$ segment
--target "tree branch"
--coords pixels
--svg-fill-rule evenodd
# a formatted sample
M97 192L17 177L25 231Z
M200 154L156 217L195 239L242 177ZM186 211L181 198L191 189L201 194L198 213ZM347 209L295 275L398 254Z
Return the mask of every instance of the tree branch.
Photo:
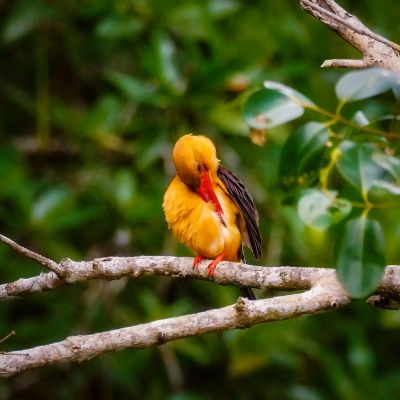
M58 277L62 277L62 270L60 266L56 262L32 251L22 246L5 236L0 234L0 241L4 243L18 253L37 262L43 266L47 269L55 273Z
M57 288L61 286L94 279L114 280L126 276L137 278L143 275L152 275L209 280L221 285L233 285L284 290L303 290L305 292L253 301L240 297L234 305L198 313L156 321L95 334L74 336L59 342L24 350L0 353L0 376L10 376L28 369L64 362L80 362L110 351L120 350L126 348L143 348L186 337L236 328L245 328L256 324L297 317L306 314L311 314L345 306L352 301L337 280L335 270L328 268L280 267L261 267L229 262L220 262L212 279L207 276L206 261L197 270L193 270L192 265L193 259L161 256L141 256L137 257L113 257L77 262L67 259L58 264L52 261L62 273L62 279L52 272L6 284L0 285L0 299L12 296L23 296ZM398 299L400 291L400 267L387 266L381 283L374 296L370 298L369 303L379 307L387 306L381 299ZM18 245L13 247L20 253ZM389 306L395 308L392 301Z
M395 71L400 72L400 45L393 42L375 33L365 26L358 18L351 14L341 7L334 0L300 0L301 7L307 12L325 24L345 40L356 49L362 53L363 57L361 60L326 60L321 67L344 67L357 68L380 67Z
M245 328L256 324L281 320L341 307L349 303L350 299L332 277L322 281L309 290L303 293L255 301L251 301L240 297L234 305L189 315L166 319L143 324L90 335L72 336L63 341L18 352L0 354L0 376L5 377L33 368L63 362L81 362L103 353L128 348L141 349L175 340L182 338L230 329Z
M76 262L69 259L64 260L59 264L63 271L63 278L59 278L52 272L29 278L23 278L16 281L0 285L0 299L15 296L24 296L54 289L70 284L95 279L115 280L125 276L137 278L143 275L149 275L168 276L178 278L191 278L207 280L212 280L219 285L232 285L289 290L304 290L308 289L321 278L335 274L334 269L296 267L271 267L267 268L263 267L230 262L220 262L212 279L207 276L206 261L196 270L192 267L193 259L185 257L153 256L138 256L136 257L113 257L97 259L92 261Z
M345 68L358 69L367 68L369 67L367 63L364 59L333 59L329 60L325 60L321 65L322 68Z

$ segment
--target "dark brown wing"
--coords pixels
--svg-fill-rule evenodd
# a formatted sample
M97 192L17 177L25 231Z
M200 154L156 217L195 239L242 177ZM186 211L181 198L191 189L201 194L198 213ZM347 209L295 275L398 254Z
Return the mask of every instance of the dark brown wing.
M244 219L249 239L252 252L257 259L261 258L262 254L261 241L261 236L258 224L258 213L252 197L246 189L243 183L231 172L227 169L221 166L219 166L217 173L219 178L225 186L228 193L232 200L238 208Z

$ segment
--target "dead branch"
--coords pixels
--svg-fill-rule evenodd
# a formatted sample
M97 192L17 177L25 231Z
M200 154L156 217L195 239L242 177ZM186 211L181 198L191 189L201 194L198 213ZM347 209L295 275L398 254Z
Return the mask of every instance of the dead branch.
M139 256L135 257L112 257L97 259L90 261L78 262L67 259L63 260L58 267L63 270L61 279L54 272L43 273L38 276L27 278L22 278L16 281L0 285L0 299L16 296L20 297L54 289L70 284L96 279L113 280L126 276L137 278L143 275L151 275L168 276L176 278L191 278L207 280L211 280L207 275L206 266L206 261L201 264L205 267L194 270L192 266L194 259L185 257L153 256ZM335 271L331 269L298 267L271 267L267 269L263 267L230 262L221 262L216 270L212 280L219 285L228 285L249 286L257 288L268 288L288 290L305 290L311 288L313 284L323 277L334 275Z
M345 306L352 300L341 287L336 278L335 270L329 268L281 267L261 267L228 262L220 263L212 279L207 276L206 260L197 271L192 268L193 259L161 256L141 256L137 257L113 257L77 262L67 259L58 264L51 260L60 272L60 277L53 272L42 273L38 276L19 280L6 284L0 285L0 299L16 296L25 296L66 285L93 279L113 280L126 276L137 278L143 275L156 275L177 278L189 277L197 279L212 280L219 285L233 285L286 290L305 290L301 293L253 301L239 298L234 305L189 315L166 319L100 333L70 337L60 342L23 350L0 353L0 376L10 376L32 368L64 362L80 362L101 354L126 348L145 348L181 338L230 329L245 328L259 323L276 321L324 311ZM370 297L369 304L382 307L383 302L376 299L390 298L394 299L400 297L400 267L388 266L375 295ZM21 252L20 246L4 237L1 241L14 243L12 248L32 259L29 251ZM35 261L42 260L47 264L49 259L42 256L35 257Z
M331 279L323 280L307 291L302 293L262 300L252 301L240 297L234 305L189 315L166 319L143 324L90 335L71 336L63 341L16 352L0 354L0 376L5 377L33 368L63 362L81 362L103 353L127 348L140 349L164 343L182 338L230 329L245 328L256 324L281 320L341 307L350 302L349 298L331 275Z
M351 14L341 7L334 0L300 0L301 7L307 12L325 24L361 53L363 57L357 60L341 59L325 60L321 67L361 68L378 67L385 68L396 72L400 72L400 45L393 42L375 33L365 26L358 18Z

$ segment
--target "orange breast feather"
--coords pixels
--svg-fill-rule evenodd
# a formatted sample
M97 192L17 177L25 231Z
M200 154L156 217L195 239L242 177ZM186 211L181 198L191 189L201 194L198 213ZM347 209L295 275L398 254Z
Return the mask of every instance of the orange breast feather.
M223 223L216 213L214 207L211 203L204 202L196 193L189 188L176 176L165 193L163 206L165 213L167 222L172 231L173 235L181 242L198 254L206 258L213 259L223 252L227 253L225 259L231 261L239 261L238 253L241 247L241 235L237 224L240 217L236 207L224 190L224 186L222 182L218 181L212 185L223 210Z

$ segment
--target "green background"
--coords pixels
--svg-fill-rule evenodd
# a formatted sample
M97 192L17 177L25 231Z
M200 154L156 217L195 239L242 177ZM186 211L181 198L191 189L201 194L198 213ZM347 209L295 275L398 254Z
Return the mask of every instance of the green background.
M189 255L186 249L176 243L168 231L161 207L163 194L174 172L170 154L174 141L185 132L205 133L214 139L223 163L243 179L256 200L260 216L264 254L262 265L334 266L334 252L331 236L303 227L293 207L283 205L284 194L276 176L281 146L300 121L270 130L263 148L251 143L241 110L247 90L259 87L264 79L282 81L327 108L335 106L334 84L343 72L318 68L325 58L359 57L351 47L299 8L298 1L173 1L117 0L57 1L22 0L0 3L0 232L57 261L67 257L77 260L116 255ZM131 398L190 400L215 398L315 400L397 398L400 388L398 354L399 312L373 309L361 300L340 311L183 340L147 350L128 350L101 356L85 363L36 369L0 382L0 399L108 399ZM15 329L17 335L0 344L3 352L58 341L69 335L91 333L231 304L239 294L237 288L221 287L205 282L150 277L109 282L91 282L1 303L0 313L0 337ZM371 28L394 41L400 37L398 1L340 2ZM40 267L0 245L0 280L4 282L39 274ZM276 293L256 293L260 296L272 296Z

